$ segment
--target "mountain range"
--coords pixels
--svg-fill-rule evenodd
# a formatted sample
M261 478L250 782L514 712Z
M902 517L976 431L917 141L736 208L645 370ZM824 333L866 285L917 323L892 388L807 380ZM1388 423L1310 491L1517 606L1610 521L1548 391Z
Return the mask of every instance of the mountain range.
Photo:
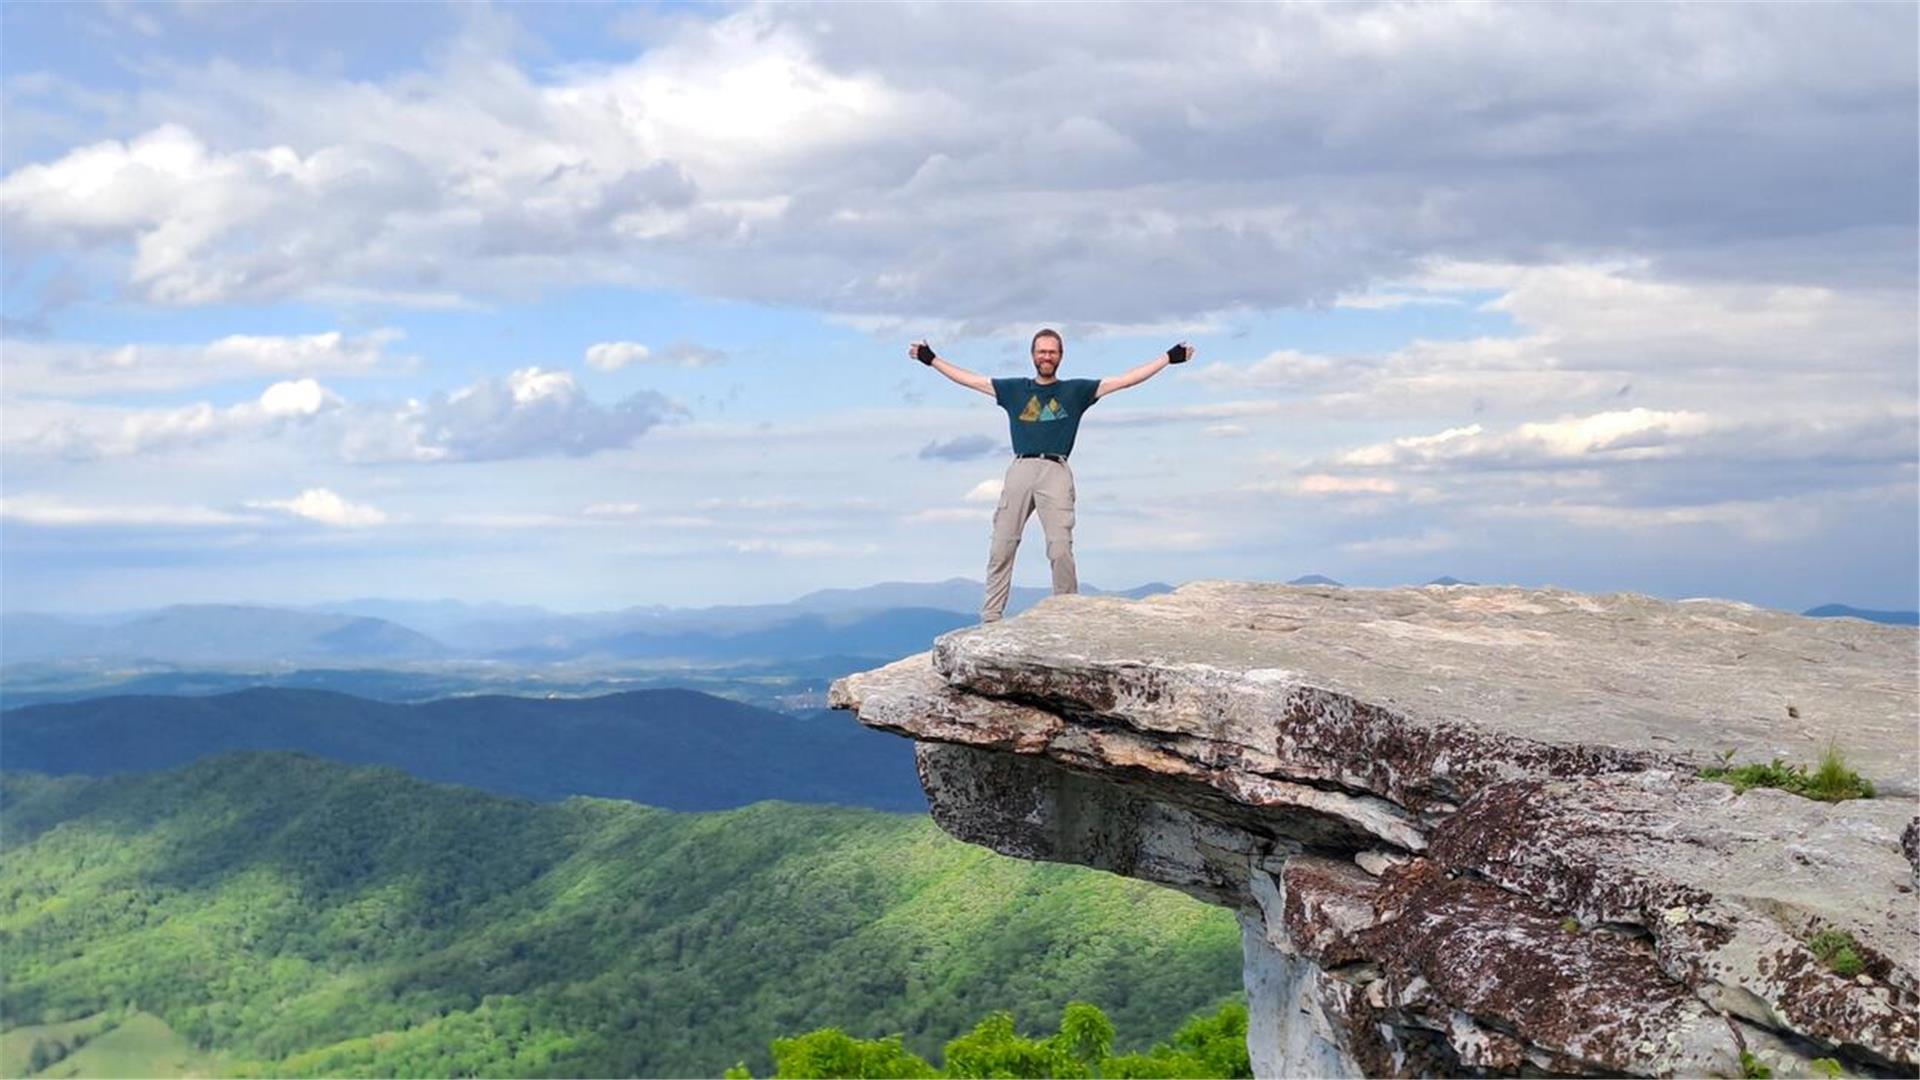
M30 613L0 615L0 659L9 664L55 661L98 663L136 661L179 664L407 663L468 659L529 663L571 661L672 660L694 662L786 660L835 654L887 659L924 648L939 632L974 623L983 587L976 581L953 579L934 583L887 583L860 589L822 590L785 604L723 606L692 609L640 607L611 612L558 614L534 607L368 599L305 609L230 605L182 605L115 616L77 617ZM1016 588L1008 610L1021 611L1049 595L1047 589ZM1139 597L1172 588L1155 582L1111 595Z
M10 669L26 663L218 666L411 665L419 668L460 661L506 664L728 664L793 661L834 655L882 661L920 650L942 632L975 623L981 583L959 578L930 583L885 583L864 588L819 590L783 604L717 606L687 609L646 606L606 612L562 614L531 606L367 599L303 608L183 604L153 611L83 617L25 613L0 615L0 658ZM1920 613L1867 610L1829 603L1803 612L1811 616L1849 616L1902 625L1920 625ZM1045 588L1015 588L1008 610L1015 614L1048 596ZM1171 590L1170 585L1153 583L1105 595L1138 597ZM1288 584L1341 586L1331 577L1311 573ZM1431 585L1470 585L1475 583L1444 575L1426 582Z
M300 750L347 764L389 764L421 778L547 801L577 795L621 798L676 810L720 810L769 799L859 806L898 812L925 812L910 741L863 727L843 712L822 711L803 719L688 690L645 690L586 698L454 697L417 704L392 704L327 691L256 688L205 697L110 696L69 703L24 706L0 713L0 737L7 768L58 774L102 775L171 769L213 754L244 750Z
M297 658L313 661L377 657L391 661L438 659L452 655L447 646L411 628L378 618L237 605L178 605L109 622L28 613L0 616L0 655L8 664L52 659L163 660L179 663L216 663L239 659Z

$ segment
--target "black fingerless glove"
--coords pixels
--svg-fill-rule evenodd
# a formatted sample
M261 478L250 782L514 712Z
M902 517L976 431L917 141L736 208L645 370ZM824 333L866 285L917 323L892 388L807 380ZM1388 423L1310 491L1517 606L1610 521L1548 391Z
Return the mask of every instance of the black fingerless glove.
M1183 344L1177 344L1166 351L1170 364L1180 364L1186 362L1189 357L1189 348Z
M924 365L930 366L936 356L934 350L928 345L922 343L915 346L915 358Z

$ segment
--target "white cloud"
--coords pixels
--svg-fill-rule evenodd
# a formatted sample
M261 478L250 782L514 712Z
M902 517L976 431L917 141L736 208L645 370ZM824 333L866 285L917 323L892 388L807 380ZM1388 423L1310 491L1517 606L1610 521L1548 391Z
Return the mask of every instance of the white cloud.
M974 523L991 521L995 512L993 508L1000 498L1004 480L998 476L979 481L965 493L961 501L973 505L929 507L900 515L898 519L907 524Z
M164 31L159 21L142 5L126 0L107 0L98 9L114 23L125 26L145 37L152 38L161 36Z
M313 379L302 379L297 381L274 383L261 396L257 404L264 415L272 417L315 415L338 399Z
M1165 552L1200 552L1217 549L1228 539L1221 533L1213 530L1182 527L1177 524L1161 524L1118 523L1099 540L1101 550ZM1078 538L1083 534L1076 533L1076 544L1084 543Z
M580 512L588 518L605 519L640 519L642 524L656 528L708 528L718 526L718 520L710 516L680 513L662 507L637 502L626 501L591 504Z
M1519 505L1505 504L1486 507L1482 512L1488 517L1556 520L1584 529L1643 534L1653 531L1711 526L1729 530L1744 540L1770 543L1811 534L1824 524L1825 509L1798 498L1777 498L1716 501L1684 505L1630 505L1560 501Z
M496 529L540 529L575 528L595 523L566 515L538 512L482 512L450 514L439 519L439 525L459 528Z
M514 404L528 405L547 399L565 401L574 397L578 388L569 373L558 371L544 371L537 367L513 370L506 379ZM463 400L481 392L479 383L455 393L454 398Z
M1101 420L1102 425L1120 427L1192 424L1197 421L1232 421L1269 416L1296 410L1301 407L1298 403L1271 399L1251 399L1182 406L1102 409Z
M703 367L723 362L726 357L725 351L682 340L671 343L659 352L637 342L605 342L589 346L585 354L585 362L590 366L603 371L614 371L636 363L649 363L691 368Z
M1913 461L1920 408L1910 404L1820 411L1788 411L1729 418L1688 410L1661 411L1639 408L1519 424L1504 432L1489 432L1477 424L1367 445L1333 455L1323 465L1334 470L1401 469L1422 472L1430 471L1599 468L1682 460L1734 463L1757 469L1791 461L1803 464L1893 466Z
M943 507L923 509L903 516L901 520L910 524L964 522L991 522L994 511L982 508Z
M1507 314L1532 333L1509 342L1515 359L1529 368L1545 362L1557 368L1618 370L1737 369L1750 376L1769 369L1802 369L1815 366L1832 371L1883 370L1890 355L1911 354L1916 336L1911 314L1912 287L1842 290L1815 285L1683 281L1656 277L1649 259L1613 263L1524 265L1429 261L1415 280L1425 288L1499 289L1501 294L1484 308Z
M723 362L727 359L727 353L723 350L689 341L682 340L670 343L661 353L662 360L680 367L693 368L705 367Z
M59 497L30 495L0 497L0 519L15 524L47 527L216 526L251 523L257 519L227 511L198 506L147 504L82 505Z
M974 487L970 489L964 497L967 502L998 502L1003 488L1004 479L1000 477L993 477L979 482Z
M170 408L83 407L58 403L9 403L4 445L10 453L49 456L81 461L144 454L244 436L267 437L294 430L309 429L343 407L342 400L313 379L273 383L255 400L221 408L205 402Z
M702 498L697 505L701 510L716 510L762 512L787 512L804 509L808 506L807 501L793 496L737 496L719 497Z
M12 339L0 343L5 366L5 391L10 395L36 394L72 397L174 389L270 376L368 375L401 373L418 365L414 359L389 357L387 347L402 337L398 330L386 329L352 338L339 331L289 336L230 335L203 345L128 344L111 346Z
M388 519L385 513L372 505L351 503L329 489L316 487L307 489L293 499L253 501L247 504L252 507L282 511L291 515L334 527L359 528L385 524Z
M505 379L482 378L457 390L386 411L369 407L357 409L343 436L342 451L347 460L365 463L388 461L441 462L484 461L555 455L577 457L631 445L648 431L682 410L657 393L642 390L608 407L591 402L568 373L532 367L512 371Z
M1713 431L1716 422L1708 415L1696 412L1665 412L1637 408L1582 417L1572 417L1550 422L1521 424L1512 437L1518 443L1539 447L1550 458L1568 458L1607 452L1656 451L1668 442L1688 439Z
M1215 363L1195 373L1193 381L1216 389L1274 394L1267 407L1320 421L1470 415L1488 420L1548 410L1626 411L1625 405L1666 412L1700 411L1705 404L1731 418L1768 411L1787 399L1810 411L1845 410L1888 399L1913 400L1917 384L1911 359L1920 348L1911 314L1912 290L1857 290L1672 281L1653 278L1644 263L1523 265L1435 261L1403 287L1439 290L1443 295L1494 294L1483 308L1515 319L1512 335L1418 340L1383 354L1332 357L1284 349L1252 363ZM1156 420L1181 418L1162 410Z
M815 558L868 555L876 553L880 550L876 544L824 539L750 538L726 542L727 549L739 554L760 555L773 555L782 557Z
M1400 437L1387 444L1377 444L1345 452L1335 459L1336 463L1349 466L1372 467L1393 465L1406 460L1418 461L1429 460L1445 455L1447 450L1467 445L1483 433L1479 424L1466 427L1449 429L1433 435Z
M635 362L647 360L652 353L647 346L632 342L607 342L590 345L586 351L585 361L589 366L605 371L617 370Z
M1422 303L1407 292L1362 291L1409 274L1429 255L1479 263L1592 259L1628 252L1693 276L1823 287L1869 279L1911 287L1912 12L1897 5L1606 10L1537 6L1368 8L1233 4L1172 26L1151 6L1045 9L846 5L727 9L667 23L630 62L565 65L537 75L515 63L512 31L457 41L426 70L373 79L304 75L228 61L169 69L119 122L133 136L76 146L0 178L9 245L22 257L87 251L118 260L117 283L154 302L182 304L329 294L489 296L567 281L656 285L866 318L930 314L971 332L1027 318L1036 304L1082 325L1174 326L1212 312L1316 303ZM1207 55L1207 80L1167 57ZM1804 299L1790 291L1773 298L1785 323ZM1603 60L1620 54L1647 58L1627 70Z
M1348 494L1387 495L1398 493L1402 488L1396 481L1381 477L1346 477L1320 473L1314 473L1300 477L1292 486L1293 490L1304 495L1344 495Z
M1341 377L1346 364L1336 358L1283 349L1249 365L1209 364L1193 374L1192 379L1199 383L1225 387L1246 386L1272 387L1279 389L1312 389L1335 381Z
M648 513L649 507L645 504L634 502L593 503L583 509L582 513L591 517L630 517Z
M1401 556L1422 554L1452 548L1459 544L1460 539L1454 532L1444 529L1430 529L1414 535L1377 537L1351 541L1340 544L1340 549L1350 554L1374 556Z
M713 518L701 515L677 514L666 513L650 516L645 523L651 527L662 529L697 529L718 527L719 522Z
M395 405L374 401L350 403L311 378L272 383L257 399L222 408L206 402L174 407L136 408L11 399L5 403L4 446L10 455L78 461L134 456L237 439L270 440L297 436L319 451L352 463L489 461L557 455L576 457L631 445L649 430L684 410L660 395L642 390L608 406L588 399L568 373L530 367L513 371L503 378L484 377L453 391Z
M1393 291L1344 294L1336 298L1334 307L1363 310L1388 310L1412 306L1459 306L1464 302L1454 297Z

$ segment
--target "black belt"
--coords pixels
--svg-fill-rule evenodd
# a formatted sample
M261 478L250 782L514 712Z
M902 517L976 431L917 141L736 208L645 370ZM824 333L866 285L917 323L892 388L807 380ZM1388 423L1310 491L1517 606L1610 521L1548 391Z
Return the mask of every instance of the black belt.
M1019 459L1043 459L1050 460L1064 464L1068 461L1066 455L1047 453L1024 453L1015 455Z

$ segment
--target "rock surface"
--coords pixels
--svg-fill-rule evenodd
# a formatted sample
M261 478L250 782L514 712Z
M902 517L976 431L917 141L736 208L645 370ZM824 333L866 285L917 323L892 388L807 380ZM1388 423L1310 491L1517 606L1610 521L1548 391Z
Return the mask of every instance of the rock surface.
M1742 1075L1742 1052L1794 1076L1824 1056L1857 1073L1911 1075L1920 1067L1920 825L1915 816L1920 747L1915 631L1852 620L1815 620L1733 604L1504 588L1345 589L1203 582L1141 601L1059 596L1012 620L944 635L931 651L836 683L831 700L868 724L913 738L934 818L953 835L1020 857L1079 863L1166 884L1238 911L1244 931L1251 1046L1258 1075L1585 1074ZM1812 760L1832 740L1882 797L1829 805L1766 789L1739 794L1695 774L1730 749L1736 760ZM1861 969L1844 975L1827 962L1843 933Z

